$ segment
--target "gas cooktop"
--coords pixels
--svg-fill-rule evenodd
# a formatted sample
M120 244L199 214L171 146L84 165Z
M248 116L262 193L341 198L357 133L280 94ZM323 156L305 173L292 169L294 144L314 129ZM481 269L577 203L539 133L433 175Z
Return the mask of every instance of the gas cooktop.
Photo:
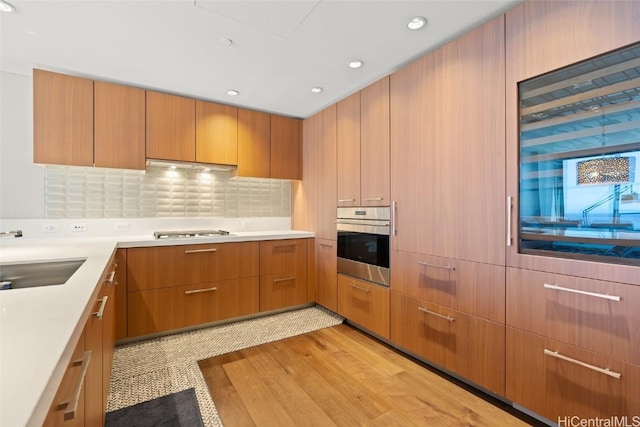
M218 237L227 236L231 235L230 232L222 230L183 230L179 231L157 231L153 233L156 239L166 239L185 238L208 237Z

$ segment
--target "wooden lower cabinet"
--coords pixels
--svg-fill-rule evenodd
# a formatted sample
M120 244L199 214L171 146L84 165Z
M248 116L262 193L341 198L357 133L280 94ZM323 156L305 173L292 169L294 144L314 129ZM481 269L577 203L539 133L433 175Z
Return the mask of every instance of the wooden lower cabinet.
M107 286L103 285L99 298L95 301L89 318L85 326L86 351L91 351L91 359L86 373L85 382L85 425L90 426L104 425L105 405L103 401L103 365L106 345L103 340L104 327L107 320L106 313L107 306L114 302L110 301L105 291ZM106 402L107 396L104 396L104 401Z
M390 336L391 342L429 362L433 363L473 382L499 395L504 395L505 381L505 325L493 322L391 291L391 303Z
M389 288L343 275L338 273L337 298L337 312L350 321L386 339L389 339Z
M181 288L183 304L183 326L190 326L257 313L259 308L259 277L249 277L247 278L237 279L207 284L185 286Z
M640 412L640 366L623 362L619 360L534 334L513 328L507 326L507 369L506 398L560 425L571 425L564 420L574 417L581 419L607 419L627 417L627 424L610 424L614 425L638 425ZM632 424L635 416L636 424Z
M640 366L640 313L638 309L640 305L640 286L630 285L522 269L507 268L507 325L593 351L612 356Z
M317 262L316 287L316 294L315 301L320 305L332 311L337 312L337 242L333 240L318 239L316 245Z
M421 300L427 301L500 323L505 323L505 267L503 266L466 261L429 255L393 250L391 254L391 281L394 290Z
M183 327L181 310L182 302L182 293L180 287L156 289L128 293L128 337L134 337L162 332Z
M306 275L300 276L293 274L283 274L260 275L260 311L266 311L298 305L304 304L308 302L308 293L306 279Z
M83 377L84 372L85 350L85 332L83 332L74 350L69 364L65 372L43 425L45 427L54 427L63 426L68 427L85 425L85 384L83 384L77 402L76 411L72 414L65 414L70 408L71 401L74 396L74 392L80 382L84 382L85 377Z

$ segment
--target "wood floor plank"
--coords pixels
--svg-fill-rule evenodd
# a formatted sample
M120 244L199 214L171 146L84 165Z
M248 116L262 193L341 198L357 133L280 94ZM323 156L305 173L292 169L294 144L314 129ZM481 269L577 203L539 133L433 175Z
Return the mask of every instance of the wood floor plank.
M516 417L493 403L441 376L348 325L333 327L198 362L224 425L229 426L346 426L365 425L386 427L393 426L479 426L514 426L539 425L524 416Z

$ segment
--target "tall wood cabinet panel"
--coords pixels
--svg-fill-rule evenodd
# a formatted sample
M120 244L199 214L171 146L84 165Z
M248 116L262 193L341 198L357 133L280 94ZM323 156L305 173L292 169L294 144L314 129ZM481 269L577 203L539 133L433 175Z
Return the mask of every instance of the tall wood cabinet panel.
M236 107L198 100L195 100L195 120L196 132L195 137L196 149L195 162L232 165L237 165L238 161L238 108Z
M639 41L640 37L640 3L633 1L586 1L582 2L566 1L540 2L528 1L506 12L506 89L507 194L513 197L511 232L513 236L513 243L507 254L507 265L530 269L635 284L640 284L640 277L637 267L518 254L518 219L519 140L518 82L540 75Z
M322 122L320 114L316 114L304 120L302 126L302 181L291 181L291 215L292 229L297 230L316 230L317 224L318 195L319 145L319 135L321 135L321 131Z
M94 162L97 167L145 170L145 90L137 88L99 81L94 81Z
M146 158L191 162L195 161L195 100L183 97L146 90Z
M336 106L337 110L337 196L338 206L361 206L360 198L361 184L361 92L357 92L352 95L338 102Z
M334 240L337 238L336 228L335 224L337 212L337 177L336 114L336 105L334 104L318 113L317 112L319 123L315 137L318 144L318 156L319 160L318 173L317 229L315 234L318 238Z
M391 144L393 200L397 202L396 223L397 234L391 243L395 249L504 266L506 229L505 222L504 167L504 19L500 16L391 75Z
M337 312L337 244L335 240L321 239L317 239L316 245L317 259L316 294L315 301L319 304L332 311Z
M283 179L298 180L302 178L301 171L301 142L302 124L301 120L272 114L270 126L271 127L270 144L270 178Z
M389 75L361 90L361 139L360 198L363 206L390 206L390 126Z
M270 114L261 112L248 110L240 108L238 111L238 175L242 176L268 178L270 177L271 151L271 118Z
M94 161L94 106L93 81L88 79L65 75L41 70L33 69L34 121L34 163L71 165L80 166L92 166Z

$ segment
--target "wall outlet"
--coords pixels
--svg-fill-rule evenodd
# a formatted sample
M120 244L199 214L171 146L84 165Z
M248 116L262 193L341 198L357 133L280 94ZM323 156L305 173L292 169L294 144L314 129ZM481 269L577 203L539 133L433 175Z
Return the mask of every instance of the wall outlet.
M71 223L70 230L72 232L86 232L87 230L87 224L85 223L73 223L72 225Z
M114 226L114 230L117 231L129 231L130 229L130 224L128 223L116 223Z
M59 225L57 224L47 223L49 224L43 224L42 227L42 232L47 233L51 233L60 231L59 230Z

